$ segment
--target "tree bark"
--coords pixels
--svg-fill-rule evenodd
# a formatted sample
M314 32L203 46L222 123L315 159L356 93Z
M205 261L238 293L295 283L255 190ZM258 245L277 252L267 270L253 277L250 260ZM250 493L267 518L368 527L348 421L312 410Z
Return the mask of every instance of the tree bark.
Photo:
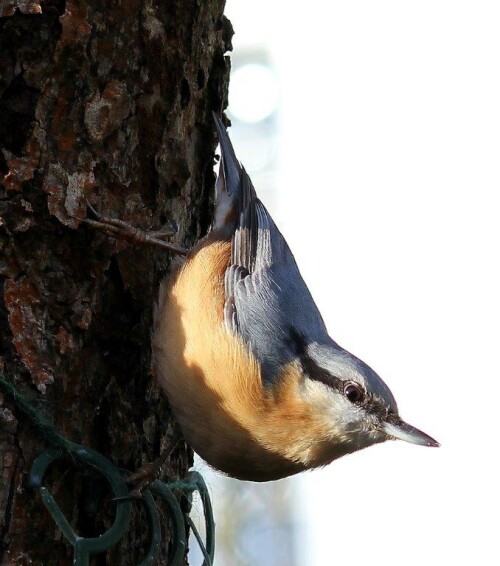
M0 271L3 278L0 301L1 363L5 377L68 439L96 449L119 467L132 470L155 458L177 433L167 402L151 374L150 329L158 285L170 266L170 254L153 248L137 248L93 230L78 219L87 216L87 202L106 215L119 218L144 229L157 229L176 221L179 229L172 242L188 248L207 231L211 219L212 169L216 140L210 112L225 106L229 66L224 54L230 48L231 26L223 16L224 0L153 0L110 2L89 0L0 0ZM15 402L0 393L0 565L71 565L73 552L40 502L40 495L26 486L26 478L35 457L47 448L47 439L17 410ZM77 465L53 464L46 482L71 523L84 536L96 536L110 526L115 511L107 489ZM128 536L109 553L92 558L92 564L128 565L140 563L149 533L138 504ZM191 449L182 441L170 456L169 469L183 478L192 459ZM164 564L170 543L168 531L161 546Z

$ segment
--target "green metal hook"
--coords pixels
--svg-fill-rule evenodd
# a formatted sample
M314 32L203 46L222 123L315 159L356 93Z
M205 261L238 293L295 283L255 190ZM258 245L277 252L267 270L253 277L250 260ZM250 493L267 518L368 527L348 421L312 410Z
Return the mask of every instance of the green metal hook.
M74 548L74 566L88 566L90 555L105 551L117 544L129 529L131 513L131 502L127 501L117 506L115 519L111 528L98 537L87 538L81 537L75 532L57 504L51 493L43 485L43 478L48 467L55 461L63 457L60 452L53 450L47 450L35 459L28 477L28 486L39 490L42 501L65 537ZM120 473L103 455L89 448L72 443L70 442L73 454L81 461L85 462L104 476L110 485L115 497L124 497L128 495L129 491Z
M42 501L66 539L74 548L74 566L88 566L91 555L105 551L116 545L129 530L131 514L131 502L128 488L119 470L103 455L87 447L68 442L72 455L80 461L87 464L104 476L110 485L115 497L121 499L116 508L116 515L112 527L98 537L88 538L78 536L62 512L52 495L43 484L43 478L49 466L57 460L68 456L56 450L47 450L35 459L28 477L28 486L39 491ZM175 543L173 553L169 560L170 566L183 566L187 546L184 515L172 490L179 489L189 492L197 491L200 495L205 517L206 543L204 544L192 520L187 518L204 556L203 566L212 566L215 552L215 526L212 507L206 485L200 473L192 471L188 473L188 480L174 482L170 485L157 480L143 494L142 502L144 506L151 534L148 551L144 559L140 562L139 566L153 566L159 556L162 537L161 525L157 507L153 496L159 497L168 505L173 525L173 539Z
M215 523L213 514L213 510L207 486L201 474L195 471L190 471L188 474L188 479L196 486L196 490L200 495L203 507L205 520L206 540L205 546L202 544L201 539L196 528L188 516L188 520L200 547L204 555L204 561L203 566L212 566L214 560L215 548Z
M28 478L28 486L39 491L42 501L64 536L74 548L74 556L73 565L78 566L88 566L91 555L105 551L116 545L128 531L130 527L132 501L121 471L100 453L87 447L69 441L50 423L44 419L27 399L0 373L0 389L13 400L14 404L32 424L45 441L58 448L45 451L34 460ZM78 460L104 476L110 485L115 499L122 500L117 504L115 518L112 527L98 537L90 538L81 537L74 530L49 491L42 483L48 467L57 460L62 458ZM161 498L169 507L173 525L174 549L169 561L171 566L183 566L187 547L184 516L173 490L179 490L189 493L199 491L204 510L206 533L206 541L204 545L196 528L188 515L187 520L190 525L203 553L204 559L203 566L212 566L215 548L215 526L210 498L205 482L199 472L189 472L187 479L167 483L155 481L148 490L144 491L142 499L151 533L147 555L138 566L153 566L160 553L162 536L160 519L153 495Z
M185 522L183 513L175 496L168 484L157 480L150 487L148 491L164 500L167 504L169 508L174 530L173 537L175 544L174 550L169 562L170 566L183 566L187 547L185 529ZM143 562L139 566L148 566L154 562Z

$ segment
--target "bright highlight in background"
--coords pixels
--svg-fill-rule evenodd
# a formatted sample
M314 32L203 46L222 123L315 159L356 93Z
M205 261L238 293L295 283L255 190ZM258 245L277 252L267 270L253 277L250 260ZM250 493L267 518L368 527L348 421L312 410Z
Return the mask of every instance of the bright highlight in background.
M232 74L229 89L229 96L231 112L236 118L244 122L252 123L261 121L267 118L276 110L279 99L279 87L277 78L272 69L267 66L260 64L246 64L234 70Z
M251 3L229 1L227 13L236 31L234 50L240 49L238 33L245 38L245 49L257 34L264 40L281 82L279 114L281 123L278 207L268 207L290 246L334 339L370 364L391 387L404 419L435 437L443 446L436 450L393 441L344 457L324 469L297 477L303 496L295 532L300 566L396 566L498 564L498 511L500 504L498 441L500 278L499 246L500 144L500 33L500 3L494 1L435 0L427 3L390 0L348 2L311 0L306 5L255 0ZM255 105L254 93L266 85L253 83L250 91L242 90L249 113ZM245 165L245 154L236 146L237 155ZM241 102L231 97L231 112Z

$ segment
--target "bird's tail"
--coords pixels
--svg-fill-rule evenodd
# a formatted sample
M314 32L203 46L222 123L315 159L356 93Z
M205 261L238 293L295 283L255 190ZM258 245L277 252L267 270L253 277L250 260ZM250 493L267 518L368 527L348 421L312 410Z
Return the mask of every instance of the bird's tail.
M213 229L231 236L238 224L241 212L247 208L248 204L257 199L256 194L248 175L238 160L226 129L220 117L213 113L221 149L221 159L216 187L216 205Z

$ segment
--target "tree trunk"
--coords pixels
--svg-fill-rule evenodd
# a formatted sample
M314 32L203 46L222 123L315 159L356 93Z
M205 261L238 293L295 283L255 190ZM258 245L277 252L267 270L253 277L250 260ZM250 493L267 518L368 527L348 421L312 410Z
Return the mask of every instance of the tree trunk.
M0 271L4 280L0 302L1 362L5 378L69 440L95 449L121 468L132 470L155 458L177 433L166 399L151 375L150 332L158 283L169 270L170 254L154 248L137 248L95 231L78 219L87 216L87 202L106 215L119 218L144 229L157 229L176 221L179 229L172 242L188 248L207 231L211 219L212 165L216 140L210 111L222 109L226 98L229 64L223 53L230 49L231 27L222 14L225 0L155 0L108 2L85 0L0 0ZM0 392L0 565L71 565L73 552L42 504L39 493L27 487L26 479L34 459L48 447L47 438L17 409L16 402ZM115 507L97 475L58 461L44 480L73 526L84 536L97 536L111 525ZM92 564L138 565L148 540L148 530L140 505L134 505L132 529L114 550L92 558ZM193 455L182 441L171 455L169 467L177 477L184 477ZM161 545L164 564L170 543L168 531Z

